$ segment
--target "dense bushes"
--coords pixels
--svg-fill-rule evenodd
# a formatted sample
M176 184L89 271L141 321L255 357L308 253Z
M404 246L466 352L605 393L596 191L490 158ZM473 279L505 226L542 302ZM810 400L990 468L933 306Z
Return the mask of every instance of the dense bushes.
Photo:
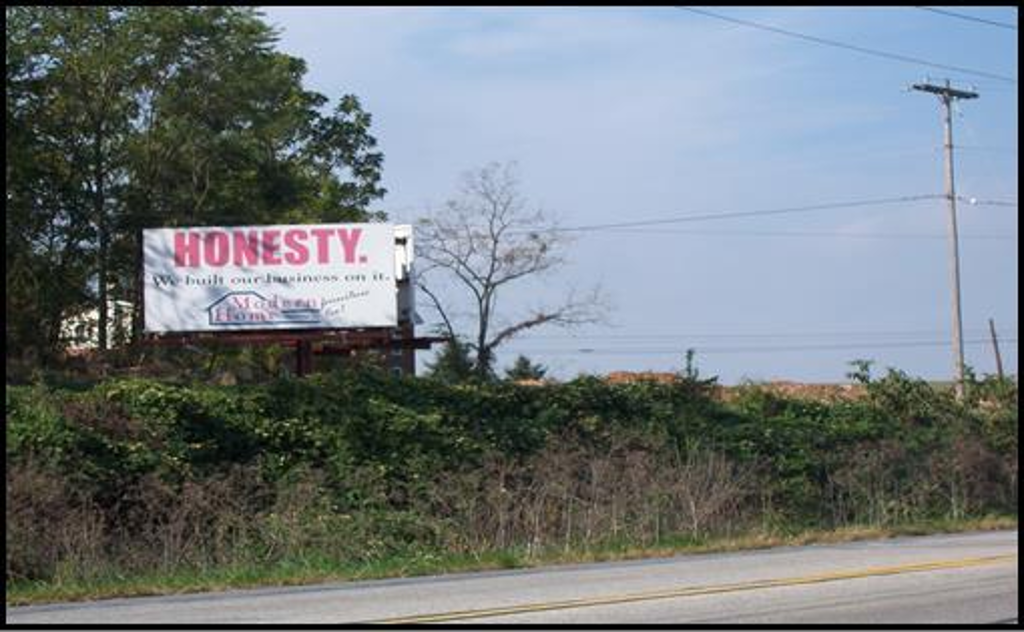
M174 385L146 379L113 379L89 389L61 390L38 385L6 387L7 496L7 578L59 580L97 574L325 559L357 562L417 551L479 552L497 549L593 546L796 526L882 525L916 519L1017 511L1017 387L1013 381L971 380L965 402L897 372L867 384L865 398L827 403L784 397L756 385L745 386L726 404L715 398L710 386L694 379L610 385L593 377L545 386L447 384L363 369L248 386Z

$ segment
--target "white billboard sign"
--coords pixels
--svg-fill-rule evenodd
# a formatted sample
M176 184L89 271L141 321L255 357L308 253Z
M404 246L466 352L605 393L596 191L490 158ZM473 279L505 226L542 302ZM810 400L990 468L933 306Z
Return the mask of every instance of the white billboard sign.
M316 225L292 225L147 229L143 233L145 322L146 332L186 332L369 327L394 327L397 323L394 226L387 224L324 224Z

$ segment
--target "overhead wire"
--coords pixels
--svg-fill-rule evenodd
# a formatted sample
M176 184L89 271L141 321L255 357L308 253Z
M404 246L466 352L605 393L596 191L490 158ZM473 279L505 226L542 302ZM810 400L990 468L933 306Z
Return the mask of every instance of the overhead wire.
M699 345L685 345L700 354L768 352L810 351L871 349L930 347L945 347L949 345L949 340L889 342L786 345L704 347ZM558 349L547 347L532 349L517 349L518 352L539 355L663 355L678 355L684 351L682 347L674 348L642 349L644 348L622 349L583 347L574 349ZM964 345L990 344L990 340L983 338L963 340ZM999 338L1001 344L1017 344L1017 338Z
M970 15L942 9L937 9L932 7L916 6L917 9L958 19L1014 30L1018 30L1017 26L1012 24L978 17Z
M667 235L722 236L756 237L805 238L818 238L822 237L833 238L909 240L947 240L948 236L943 234L907 233L854 233L814 231L725 231L669 229L620 228L622 229L609 229L609 233L619 234ZM970 240L1013 241L1017 239L1017 235L971 234L959 234L959 240Z
M1017 83L1017 79L1009 76L991 72L969 68L938 63L923 59L906 55L878 50L780 28L751 21L736 18L709 11L685 6L676 6L676 8L723 21L824 45L844 49L872 56L966 74L978 76L1009 83Z
M991 200L980 200L976 198L970 197L957 196L957 200L971 205L982 206L991 206L1016 208L1018 205L1017 201Z
M831 210L890 204L901 204L943 198L943 195L934 194L881 198L800 206L717 213L705 213L655 219L564 227L552 229L559 232L581 232L619 228L661 225L751 217L801 213L825 210Z
M655 339L660 340L676 338L689 340L707 338L762 339L769 338L820 338L837 337L841 338L862 337L925 336L946 334L947 330L921 330L857 331L747 333L697 333L693 332L626 334L566 334L560 335L552 334L531 336L521 340L585 340L590 339L613 340L622 340ZM990 331L987 327L964 328L965 333L980 335ZM1002 327L1004 331L1016 331L1016 324Z
M507 234L532 234L540 232L567 233L583 233L601 231L612 231L617 233L644 232L638 229L645 227L755 217L771 216L894 204L903 204L946 198L941 194L921 194L915 195L836 202L809 205L740 211L729 211L718 213L703 213L629 221L571 226L553 226L537 229L524 229L508 230ZM731 233L766 236L802 237L806 236L827 237L914 239L946 239L945 235L903 233L899 234L816 232L750 231ZM971 205L1017 207L1017 201L988 200L958 196L958 200ZM1011 240L1016 236L994 235L961 235L962 239ZM657 233L684 234L688 232L659 229ZM691 231L695 234L731 234L726 231L714 232ZM426 243L431 240L424 235L419 242Z

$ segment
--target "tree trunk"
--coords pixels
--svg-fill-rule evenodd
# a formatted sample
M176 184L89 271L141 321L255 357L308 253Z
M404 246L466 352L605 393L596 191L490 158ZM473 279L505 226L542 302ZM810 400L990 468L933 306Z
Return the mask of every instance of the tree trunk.
M97 223L98 237L98 293L99 297L98 314L98 347L101 352L107 350L108 346L107 332L108 328L108 261L109 239L105 211L105 198L102 147L103 131L101 122L97 127L94 142L94 211Z
M491 351L487 345L487 334L490 320L489 307L485 299L481 301L478 308L480 318L477 337L477 353L475 361L475 372L480 379L487 379L492 360L491 355Z

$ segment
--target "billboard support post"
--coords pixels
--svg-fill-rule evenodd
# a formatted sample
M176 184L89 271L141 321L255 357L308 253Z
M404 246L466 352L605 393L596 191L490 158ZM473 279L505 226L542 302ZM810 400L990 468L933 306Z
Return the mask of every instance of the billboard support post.
M304 377L312 372L312 364L313 360L312 351L312 343L308 340L298 340L296 343L296 375L299 377Z

